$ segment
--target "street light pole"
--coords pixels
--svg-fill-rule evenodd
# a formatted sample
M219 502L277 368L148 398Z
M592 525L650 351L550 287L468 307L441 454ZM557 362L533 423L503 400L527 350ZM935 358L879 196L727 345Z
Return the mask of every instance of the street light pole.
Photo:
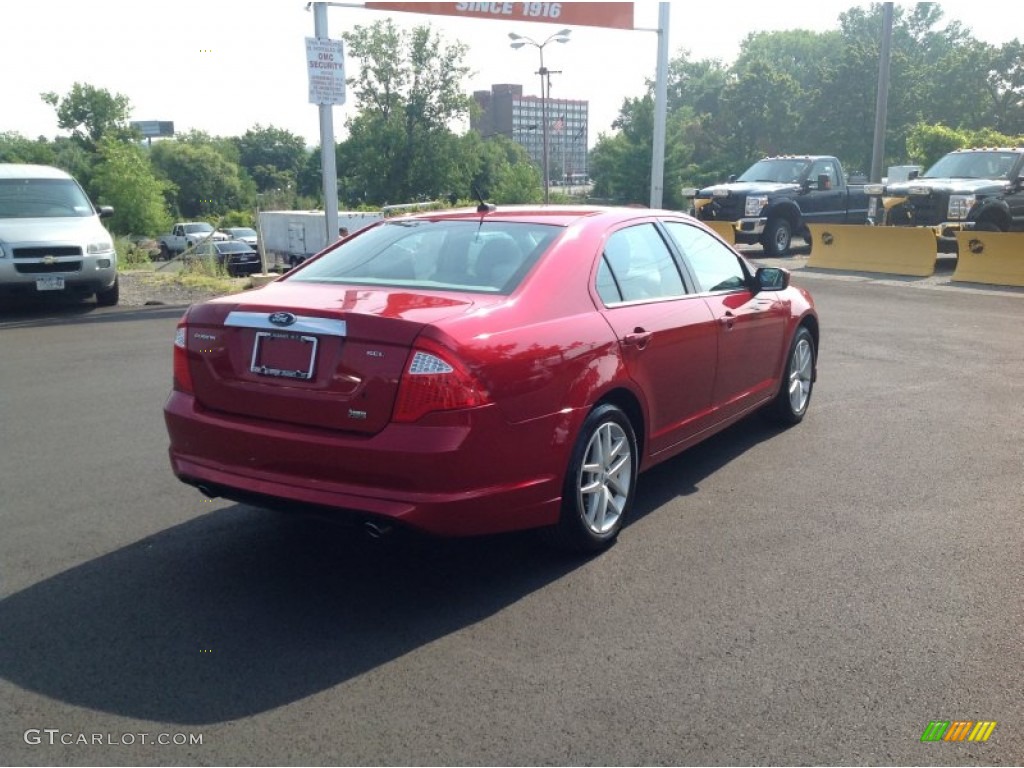
M563 29L547 37L541 44L530 38L510 32L509 36L512 41L511 46L514 50L529 44L539 49L540 67L538 73L541 79L541 92L543 160L542 172L545 204L549 203L549 132L547 102L547 97L550 87L549 72L544 64L543 50L546 45L553 41L561 43L567 43L571 29Z
M539 45L540 68L538 73L541 79L541 94L542 122L543 126L542 137L543 168L542 168L544 196L543 201L546 206L549 202L550 175L549 170L549 147L548 134L549 130L547 108L547 92L545 84L547 77L547 71L544 65L543 54L544 45Z

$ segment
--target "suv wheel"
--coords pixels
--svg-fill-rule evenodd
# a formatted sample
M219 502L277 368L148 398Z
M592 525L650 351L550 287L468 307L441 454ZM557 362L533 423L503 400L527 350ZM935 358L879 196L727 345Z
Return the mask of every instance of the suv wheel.
M96 301L98 306L114 306L118 304L119 298L119 277L115 277L114 285L107 290L96 292Z

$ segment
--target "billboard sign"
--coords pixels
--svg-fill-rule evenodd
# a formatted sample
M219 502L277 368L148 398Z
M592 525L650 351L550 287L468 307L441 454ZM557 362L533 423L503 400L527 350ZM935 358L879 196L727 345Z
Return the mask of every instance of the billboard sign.
M364 7L372 10L393 11L511 21L544 22L568 26L591 26L632 30L634 26L634 2L460 2L456 3L436 2L365 2Z
M174 136L174 125L173 121L131 121L130 126L139 131L144 138L169 137Z

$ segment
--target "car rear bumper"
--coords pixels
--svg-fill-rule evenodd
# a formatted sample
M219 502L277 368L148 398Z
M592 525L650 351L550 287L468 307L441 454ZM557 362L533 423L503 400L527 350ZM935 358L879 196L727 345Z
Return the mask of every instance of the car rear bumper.
M257 273L261 271L261 262L257 259L257 261L230 259L227 266L228 270L240 275L249 275Z
M374 436L358 436L232 416L206 410L190 395L173 391L165 407L165 419L171 440L169 452L173 471L184 483L206 487L221 496L247 502L292 502L387 519L438 536L470 536L545 526L558 522L564 472L570 447L565 441L576 413L562 413L516 425L508 424L494 405L462 412L461 423L438 426L423 424L391 424Z

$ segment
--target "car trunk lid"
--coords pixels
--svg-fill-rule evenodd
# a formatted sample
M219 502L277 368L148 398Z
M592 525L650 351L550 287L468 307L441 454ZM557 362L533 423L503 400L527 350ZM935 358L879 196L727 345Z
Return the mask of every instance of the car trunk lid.
M242 301L230 296L195 307L189 312L186 342L196 400L204 407L225 413L311 427L371 434L381 430L391 418L398 386L414 341L425 326L471 309L478 298L418 293L389 289L290 284L286 281L272 284Z

